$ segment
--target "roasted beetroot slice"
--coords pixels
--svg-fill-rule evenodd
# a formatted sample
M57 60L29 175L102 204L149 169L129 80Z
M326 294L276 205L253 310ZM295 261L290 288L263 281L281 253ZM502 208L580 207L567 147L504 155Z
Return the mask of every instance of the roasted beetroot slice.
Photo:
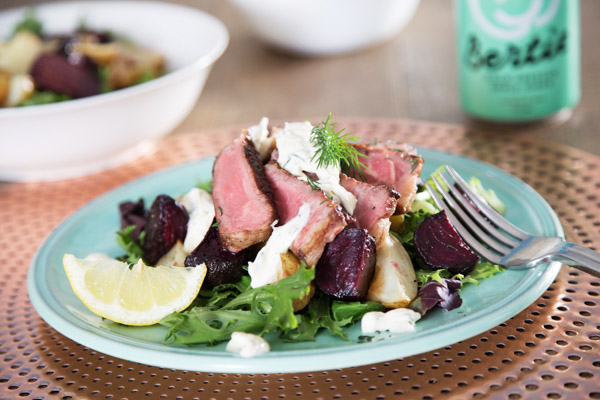
M243 266L248 262L248 250L243 250L237 253L233 253L223 247L219 233L218 228L213 226L209 230L203 240L191 254L186 257L185 264L188 267L193 267L205 263L207 267L207 273L202 287L213 287L220 284L237 282L241 277L243 273Z
M327 245L316 267L316 282L321 291L335 298L346 301L361 301L365 299L374 273L376 256L374 239L369 235L366 229L345 229L331 242Z
M189 217L185 209L176 203L174 199L166 195L159 195L154 201L150 209L145 229L146 233L144 244L144 260L153 266L157 261L173 247L178 240L183 242L187 233L187 225Z
M58 93L67 95L73 98L79 98L91 96L100 93L100 84L97 78L94 69L96 67L89 62L70 63L67 57L59 54L46 53L39 56L33 65L30 72L37 88L41 90L49 90Z
M442 269L446 268L451 272L455 274L459 273L464 274L471 272L477 263L479 258L467 245L462 239L451 224L444 211L442 211L426 218L417 228L414 233L414 241L417 252L426 265L433 269Z

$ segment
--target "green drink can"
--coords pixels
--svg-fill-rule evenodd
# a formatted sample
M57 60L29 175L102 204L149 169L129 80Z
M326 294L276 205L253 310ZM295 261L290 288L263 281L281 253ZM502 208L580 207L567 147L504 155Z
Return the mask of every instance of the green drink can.
M516 123L542 120L572 110L580 100L580 37L579 0L455 0L457 22L458 60L461 105L466 113L478 119L499 122Z

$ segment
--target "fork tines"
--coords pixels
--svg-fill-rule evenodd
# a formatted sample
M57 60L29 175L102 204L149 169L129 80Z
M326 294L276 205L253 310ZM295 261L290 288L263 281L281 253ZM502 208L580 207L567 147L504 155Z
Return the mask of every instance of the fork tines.
M469 246L483 257L495 263L500 264L502 258L518 245L520 241L528 237L526 233L506 220L495 210L491 207L478 195L471 190L467 184L453 168L447 165L431 177L436 187L434 189L428 182L424 183L438 206L445 211L450 221L458 233Z

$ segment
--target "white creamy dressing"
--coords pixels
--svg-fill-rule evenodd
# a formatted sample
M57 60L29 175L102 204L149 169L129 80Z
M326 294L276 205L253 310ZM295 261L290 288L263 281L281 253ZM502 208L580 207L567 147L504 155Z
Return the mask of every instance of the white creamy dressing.
M254 261L248 263L248 271L251 278L251 286L254 288L270 284L275 283L284 277L283 264L282 266L281 254L286 253L297 236L307 223L310 216L310 206L307 204L302 204L297 215L282 226L275 227L276 221L272 225L273 231L265 245L259 252Z
M394 333L412 332L415 328L415 322L420 319L421 315L413 310L405 308L399 308L384 312L368 312L362 317L361 324L362 333L374 333L378 331L388 331Z
M252 126L248 128L248 134L255 148L259 153L263 161L267 160L270 154L274 139L275 137L269 136L269 132L268 127L269 119L263 116L257 125Z
M270 347L267 341L258 335L242 332L232 332L231 338L226 347L227 351L235 353L245 358L253 357L270 351Z
M311 160L317 150L310 140L311 134L313 127L308 121L303 122L285 123L284 129L277 133L276 138L276 144L278 152L278 164L284 169L301 180L308 181L305 171L316 174L318 178L317 184L323 191L337 203L342 205L347 212L351 215L353 214L357 200L355 196L340 185L340 181L339 177L341 170L340 166L336 167L318 168L316 161Z
M199 245L212 225L215 215L215 211L212 196L208 193L198 188L193 188L179 199L179 203L185 208L189 215L188 227L186 236L183 245L184 252L190 253Z

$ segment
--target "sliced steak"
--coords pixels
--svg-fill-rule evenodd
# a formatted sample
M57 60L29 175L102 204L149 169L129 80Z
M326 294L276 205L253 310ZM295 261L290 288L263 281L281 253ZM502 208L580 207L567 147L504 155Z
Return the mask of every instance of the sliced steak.
M260 156L246 135L242 134L236 141L222 150L216 158L213 168L213 177L212 192L219 232L223 246L228 250L235 253L267 239L270 235L272 230L271 225L277 218L273 202L272 191L265 176L264 168Z
M335 239L338 233L342 231L347 224L346 218L341 206L326 197L322 191L311 188L310 184L295 177L284 170L275 162L269 162L265 167L266 176L273 190L275 206L280 217L279 224L284 224L292 218L297 215L302 204L306 203L310 204L310 216L309 221L296 238L292 244L291 251L309 266L316 265L326 245Z
M357 203L353 215L356 220L358 227L367 230L369 234L375 238L376 247L380 248L385 241L388 234L391 223L389 219L395 212L398 200L400 196L395 190L385 185L375 185L354 179L344 174L340 174L340 184L357 198Z
M414 148L406 144L387 143L369 144L358 144L353 146L360 152L368 157L360 157L360 161L368 167L363 169L364 174L367 182L374 184L383 184L397 191L400 195L397 205L398 212L404 213L409 211L415 196L417 188L417 182L421 174L423 163L423 159L417 154ZM354 171L349 171L349 175L359 179L358 174Z

